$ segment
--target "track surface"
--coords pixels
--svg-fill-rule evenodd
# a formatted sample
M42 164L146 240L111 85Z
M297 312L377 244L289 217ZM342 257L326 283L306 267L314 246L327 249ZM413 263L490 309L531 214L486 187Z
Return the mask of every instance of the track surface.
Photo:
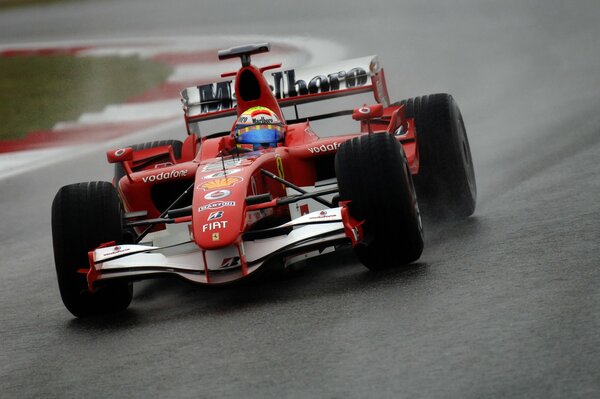
M74 320L60 301L53 268L50 229L50 203L59 186L73 182L110 178L110 168L103 161L103 150L0 182L1 239L0 319L0 387L3 397L398 397L597 397L600 393L600 165L600 68L600 8L597 1L487 1L389 2L387 6L345 1L333 6L311 1L285 3L260 1L254 6L238 6L226 0L198 9L195 2L168 4L140 1L71 2L46 8L32 8L0 14L0 41L9 42L86 37L221 33L306 34L329 38L349 46L354 56L378 52L386 69L390 92L397 99L438 91L452 92L461 106L471 142L480 194L477 213L466 222L443 226L427 224L426 249L418 264L377 274L368 272L348 253L322 258L285 282L235 290L204 289L173 281L138 283L130 310L120 315L92 320ZM154 137L180 137L183 124L126 139L134 143Z

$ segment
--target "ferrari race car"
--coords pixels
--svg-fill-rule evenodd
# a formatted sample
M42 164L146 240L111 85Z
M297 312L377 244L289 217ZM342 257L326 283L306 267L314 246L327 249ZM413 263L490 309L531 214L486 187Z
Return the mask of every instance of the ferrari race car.
M294 263L350 244L363 264L371 270L417 261L424 249L421 213L444 218L464 218L475 212L476 186L468 140L459 108L450 94L432 94L390 104L383 70L375 56L349 60L323 67L281 70L281 64L258 67L251 63L251 56L270 50L268 42L220 50L218 59L241 58L240 70L220 75L230 80L183 89L182 99L188 134L184 141L164 140L108 151L108 162L115 164L114 182L92 182L67 185L58 191L52 205L52 226L55 263L61 297L67 309L77 317L120 311L130 306L133 281L174 275L195 283L214 285L244 281L263 270L283 269ZM297 105L349 95L373 92L375 103L351 109L299 118ZM356 132L321 139L311 128L312 121L350 115L357 123ZM223 133L202 129L207 120L231 117L234 126ZM284 118L284 107L295 107L295 118Z

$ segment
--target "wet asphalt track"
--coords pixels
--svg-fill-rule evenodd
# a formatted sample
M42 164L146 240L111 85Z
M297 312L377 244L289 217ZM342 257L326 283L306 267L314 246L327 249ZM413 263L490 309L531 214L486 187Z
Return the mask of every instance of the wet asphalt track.
M386 69L390 91L396 99L438 91L452 92L461 106L470 137L480 194L476 214L463 224L427 225L426 249L418 264L377 274L366 271L348 252L312 263L287 281L242 289L202 289L172 280L138 283L130 310L120 315L92 320L74 320L60 302L53 269L50 230L50 203L58 187L71 182L110 178L110 169L103 161L103 147L94 155L61 163L0 182L1 229L0 234L0 388L2 397L464 397L594 397L600 394L600 146L600 26L600 6L597 1L484 1L390 2L386 6L345 1L330 7L315 1L286 4L261 1L238 9L228 0L198 8L141 1L70 2L48 8L0 13L0 40L5 43L43 39L213 33L308 34L331 38L352 48L352 56L378 52ZM178 129L157 133L160 137L180 136Z

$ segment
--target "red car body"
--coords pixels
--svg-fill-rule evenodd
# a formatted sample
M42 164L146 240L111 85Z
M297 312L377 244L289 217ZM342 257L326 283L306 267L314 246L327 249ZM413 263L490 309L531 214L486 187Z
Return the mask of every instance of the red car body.
M109 162L121 165L124 175L115 181L125 212L125 225L132 231L133 243L118 245L104 244L89 253L90 268L87 272L90 292L101 280L122 279L135 280L173 274L197 283L216 284L241 280L274 259L287 264L306 258L343 243L355 244L362 240L361 221L351 218L346 203L337 203L334 158L340 145L353 137L369 134L390 134L401 143L412 175L419 172L419 160L413 119L405 117L404 106L390 105L383 71L376 57L365 57L318 70L290 70L272 73L266 78L264 72L281 66L275 65L260 68L250 64L250 54L265 51L259 46L226 50L221 58L241 57L243 66L235 73L234 93L230 81L190 88L182 92L188 135L177 155L172 145L161 145L144 149L123 148L107 152ZM195 128L198 123L217 118L238 116L250 107L262 106L272 110L285 122L282 107L373 91L375 102L372 106L360 105L354 110L318 116L314 119L350 114L359 122L356 131L340 136L321 138L311 129L310 118L287 120L284 141L275 147L249 152L240 152L231 134L205 134ZM165 233L177 229L177 239L164 241Z

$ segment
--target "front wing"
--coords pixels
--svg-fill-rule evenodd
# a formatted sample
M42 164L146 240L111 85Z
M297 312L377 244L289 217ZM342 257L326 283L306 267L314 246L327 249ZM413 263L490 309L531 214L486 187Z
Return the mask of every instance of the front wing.
M137 280L160 277L166 275L177 276L196 283L217 284L232 282L245 277L258 269L267 261L275 257L290 260L300 254L308 254L314 251L318 254L325 248L350 241L345 232L342 217L342 208L333 208L307 214L271 230L275 233L281 230L285 233L265 238L243 240L241 235L238 244L215 250L203 250L191 241L163 247L140 245L125 245L101 247L89 253L90 267L87 273L89 289L93 291L97 283L116 279Z

